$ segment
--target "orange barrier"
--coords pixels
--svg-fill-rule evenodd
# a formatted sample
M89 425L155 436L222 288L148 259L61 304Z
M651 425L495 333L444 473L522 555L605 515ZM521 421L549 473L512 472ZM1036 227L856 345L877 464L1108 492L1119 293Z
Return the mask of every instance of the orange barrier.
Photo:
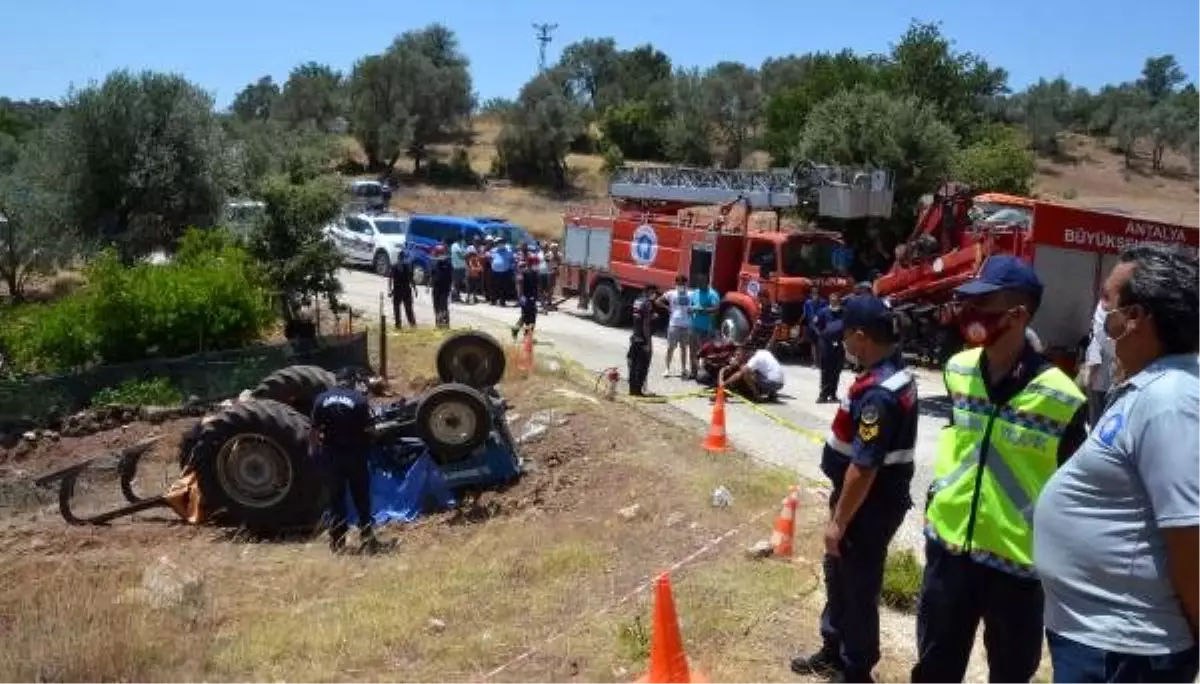
M774 557L792 558L795 533L795 521L798 504L799 487L792 485L783 501L781 510L775 522L770 541Z
M664 573L656 580L650 652L650 665L648 673L636 681L640 683L684 683L693 682L707 684L707 678L698 671L690 670L684 650L670 584L669 575Z
M725 405L725 399L724 386L717 384L713 409L708 433L702 445L707 450L711 452L720 452L727 451L729 447L726 430Z
M519 350L517 361L518 369L524 372L529 372L533 370L534 364L534 352L532 331L527 329L525 333L524 338Z

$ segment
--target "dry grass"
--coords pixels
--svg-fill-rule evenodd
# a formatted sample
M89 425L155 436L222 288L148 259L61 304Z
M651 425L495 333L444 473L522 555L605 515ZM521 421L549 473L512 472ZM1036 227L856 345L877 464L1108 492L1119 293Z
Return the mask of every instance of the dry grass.
M1119 209L1144 218L1199 227L1197 180L1187 172L1187 161L1169 153L1165 158L1166 174L1154 175L1145 170L1150 163L1144 159L1137 161L1133 169L1127 169L1121 156L1113 153L1098 141L1083 136L1067 135L1063 137L1064 159L1057 162L1044 160L1039 163L1039 172L1035 182L1035 191L1041 196L1070 205L1091 208Z
M566 386L560 372L507 381L502 390L522 415L551 405L571 411L570 424L526 448L526 456L545 464L547 455L561 455L563 464L523 480L491 516L437 516L415 526L385 529L384 538L398 541L397 551L379 558L331 558L322 543L246 543L210 531L145 519L124 521L106 529L66 528L49 509L0 521L0 680L439 680L478 680L529 651L530 656L495 674L495 681L628 681L644 668L650 606L645 592L621 602L658 571L682 559L729 530L740 530L672 575L690 658L715 680L792 681L786 658L817 642L819 564L811 560L792 564L747 561L741 549L766 536L791 475L761 467L738 455L712 455L697 449L698 432L660 424L625 405L572 400L552 391ZM177 608L153 609L129 597L144 568L165 554L203 579L202 598ZM438 334L423 332L389 336L392 375L402 384L416 382L431 362ZM820 505L809 497L801 502L798 543L803 558L818 559ZM878 673L888 679L903 676L908 642L888 651ZM718 484L734 493L732 508L712 508L707 499ZM628 521L615 512L636 503L641 509ZM532 506L512 506L517 494L533 500ZM535 479L540 489L521 494L519 489Z

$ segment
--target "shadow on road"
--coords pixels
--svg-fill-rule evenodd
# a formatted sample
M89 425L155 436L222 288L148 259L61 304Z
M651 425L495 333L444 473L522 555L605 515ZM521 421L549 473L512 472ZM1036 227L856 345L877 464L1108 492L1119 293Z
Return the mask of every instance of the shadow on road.
M936 396L934 397L921 397L918 402L918 410L920 415L924 416L933 417L945 420L949 420L952 412L952 403L949 397L945 396Z

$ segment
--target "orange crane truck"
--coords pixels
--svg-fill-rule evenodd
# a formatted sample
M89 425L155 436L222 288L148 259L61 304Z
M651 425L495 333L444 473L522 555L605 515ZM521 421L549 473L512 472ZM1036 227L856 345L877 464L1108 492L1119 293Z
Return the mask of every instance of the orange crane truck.
M896 258L891 270L873 283L875 293L889 299L902 322L906 350L938 366L963 345L956 325L953 289L975 276L986 259L993 254L1013 254L1032 264L1044 285L1043 302L1030 325L1055 363L1073 374L1091 328L1092 317L1104 279L1115 264L1121 248L1142 242L1177 243L1198 249L1200 233L1193 227L1158 222L1112 212L1067 206L1046 201L995 194L973 196L969 186L951 183L941 186L921 213L910 239L896 249Z
M666 292L680 273L694 282L703 275L722 297L718 316L721 338L737 343L744 339L759 313L757 294L764 288L784 314L775 332L777 345L784 351L802 340L800 321L804 301L812 287L825 296L853 288L849 270L853 256L837 232L780 229L779 213L784 210L815 204L820 215L846 219L890 215L892 204L891 174L876 170L851 170L808 164L795 168L766 171L692 169L671 167L621 167L610 178L611 207L572 207L564 214L563 263L559 276L563 297L578 296L580 309L590 308L595 322L613 327L627 323L633 301L648 284ZM774 211L770 227L755 227L754 212Z

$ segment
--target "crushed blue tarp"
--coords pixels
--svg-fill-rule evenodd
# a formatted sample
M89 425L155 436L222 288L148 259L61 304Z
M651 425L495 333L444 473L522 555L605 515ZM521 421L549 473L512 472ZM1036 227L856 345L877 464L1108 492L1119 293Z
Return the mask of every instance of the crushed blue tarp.
M387 467L373 459L370 466L371 475L370 486L371 506L375 525L382 525L393 522L412 522L422 515L444 510L455 505L454 495L447 484L444 475L427 450L403 472ZM357 516L347 491L348 519L351 524L357 524Z

